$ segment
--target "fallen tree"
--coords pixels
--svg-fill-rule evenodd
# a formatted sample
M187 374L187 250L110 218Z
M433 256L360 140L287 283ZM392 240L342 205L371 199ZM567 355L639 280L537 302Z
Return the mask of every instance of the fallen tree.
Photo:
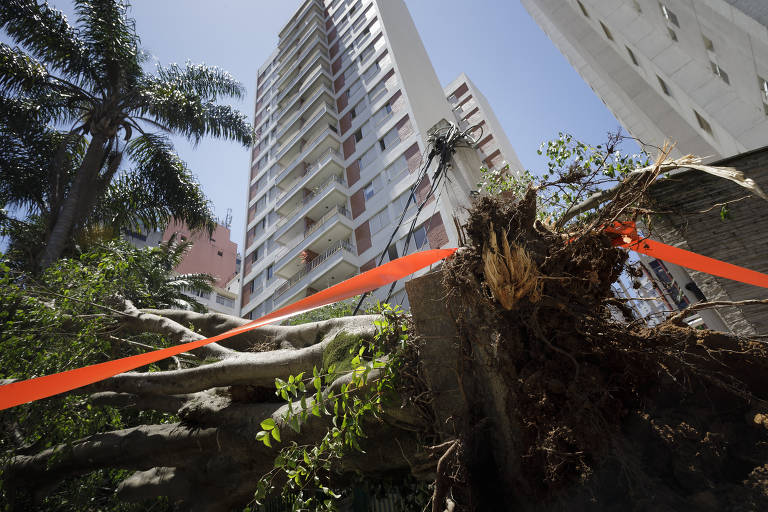
M4 493L20 509L42 498L61 481L102 468L130 470L116 490L121 499L139 501L162 495L181 510L237 510L282 489L321 510L333 507L331 498L361 474L371 481L413 478L430 483L432 511L536 510L760 510L768 507L768 352L764 343L716 332L688 328L677 315L653 329L616 315L627 311L609 290L624 268L627 256L600 227L642 206L642 193L651 181L647 176L630 182L599 210L562 227L539 220L539 189L530 186L522 197L506 193L477 200L464 227L467 244L438 271L407 284L413 315L407 319L386 309L382 314L340 318L295 326L268 326L195 351L173 368L119 375L82 390L89 406L147 410L173 414L169 422L136 425L46 448L17 446L4 472ZM110 319L121 333L158 333L175 342L215 335L246 321L221 315L136 307L125 301L111 307Z

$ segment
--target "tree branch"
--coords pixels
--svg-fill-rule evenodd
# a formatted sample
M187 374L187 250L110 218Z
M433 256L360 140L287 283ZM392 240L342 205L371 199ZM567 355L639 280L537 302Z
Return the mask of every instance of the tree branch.
M238 357L231 357L221 361L188 369L141 373L131 372L120 374L85 388L94 391L109 391L133 393L137 394L174 395L197 392L210 388L236 385L273 386L275 378L312 370L313 366L322 367L323 351L331 340L327 340L321 343L299 350L283 350L255 353L238 353Z
M381 315L359 315L354 317L337 318L293 326L267 325L242 333L221 341L221 345L237 350L250 350L257 346L267 344L282 348L301 348L309 346L326 337L331 337L342 331L352 334L364 336L370 333L374 320L380 319ZM204 335L210 337L244 325L251 322L251 320L219 313L199 313L187 310L171 309L142 309L141 312L167 318L183 325L192 325Z
M89 398L90 403L97 406L110 406L140 410L153 410L175 414L178 413L179 409L191 398L191 395L173 395L169 396L157 395L137 395L125 393L105 392L93 393Z
M689 155L678 159L659 163L630 172L622 183L610 189L603 190L594 194L579 204L570 207L556 223L557 228L564 226L568 221L581 214L598 207L603 203L613 199L621 189L631 183L654 173L663 173L678 169L692 169L699 170L718 177L728 179L749 190L755 195L768 201L768 197L752 179L746 178L742 172L730 167L715 167L700 164L700 158Z
M186 343L206 339L205 335L199 334L168 318L149 313L143 313L132 305L130 301L126 301L124 314L116 318L121 322L141 332L150 332L164 335L175 343ZM223 347L216 343L211 343L190 351L194 355L200 358L210 357L220 359L225 359L238 356L240 352Z
M682 320L689 315L697 311L714 307L733 306L756 305L764 305L768 304L768 299L748 299L750 300L736 301L715 301L698 303L689 306L680 312L670 317L666 322L678 325L682 325Z

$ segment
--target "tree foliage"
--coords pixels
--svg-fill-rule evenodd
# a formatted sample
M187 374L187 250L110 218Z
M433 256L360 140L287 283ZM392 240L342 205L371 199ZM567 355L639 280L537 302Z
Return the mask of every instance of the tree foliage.
M244 115L232 107L217 103L226 98L242 98L245 90L231 75L218 68L195 64L158 66L154 74L147 71L147 55L141 50L134 22L129 15L129 4L120 0L75 0L76 23L72 26L62 12L36 0L9 0L0 4L0 27L17 46L0 43L0 207L20 208L28 215L6 230L17 245L25 244L24 251L36 253L37 263L44 268L72 247L73 235L87 226L108 226L113 229L158 228L174 217L195 229L214 228L211 208L192 174L175 152L168 135L180 135L196 143L207 136L232 140L250 146L253 132Z
M173 343L168 337L150 333L129 332L119 326L112 314L112 307L126 298L139 307L205 309L182 292L186 290L211 291L212 278L205 275L178 276L172 271L188 248L188 243L178 244L172 240L157 247L137 249L122 241L108 242L74 259L62 259L35 277L14 270L4 261L0 262L0 351L3 363L0 367L0 379L21 379L51 374L163 347ZM104 430L111 430L144 423L161 423L173 420L171 415L149 411L120 411L113 407L93 408L79 394L66 394L25 405L0 413L1 426L0 451L4 460L13 454L33 452ZM97 471L80 481L69 481L41 500L46 509L79 510L136 510L140 509L117 501L112 490L126 475L123 470ZM152 366L157 369L167 367L167 361Z

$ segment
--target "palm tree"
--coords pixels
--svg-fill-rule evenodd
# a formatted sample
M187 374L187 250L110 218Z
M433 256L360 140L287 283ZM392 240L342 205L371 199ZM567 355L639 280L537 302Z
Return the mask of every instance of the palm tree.
M155 228L174 216L194 229L213 227L213 214L195 179L172 148L168 135L181 135L196 143L206 135L237 141L248 147L252 141L252 130L244 115L229 106L216 103L222 97L240 98L245 94L242 85L221 69L204 65L158 66L154 74L145 71L146 55L140 49L134 21L128 17L128 4L118 0L75 0L77 24L72 26L62 12L36 0L3 0L0 4L0 26L17 46L0 43L0 207L26 208L29 217L44 225L44 242L36 257L36 264L43 269L62 255L77 230L92 223Z

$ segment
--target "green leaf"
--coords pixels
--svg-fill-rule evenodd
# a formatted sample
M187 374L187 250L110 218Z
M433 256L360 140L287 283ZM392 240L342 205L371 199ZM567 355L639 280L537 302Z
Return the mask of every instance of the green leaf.
M280 433L279 428L276 427L271 430L271 434L274 439L279 442L281 442Z
M303 453L303 458L305 462L307 465L311 465L311 463L310 459L306 450L304 450Z
M265 430L270 430L274 429L276 425L274 420L271 418L267 418L260 423L261 427Z

